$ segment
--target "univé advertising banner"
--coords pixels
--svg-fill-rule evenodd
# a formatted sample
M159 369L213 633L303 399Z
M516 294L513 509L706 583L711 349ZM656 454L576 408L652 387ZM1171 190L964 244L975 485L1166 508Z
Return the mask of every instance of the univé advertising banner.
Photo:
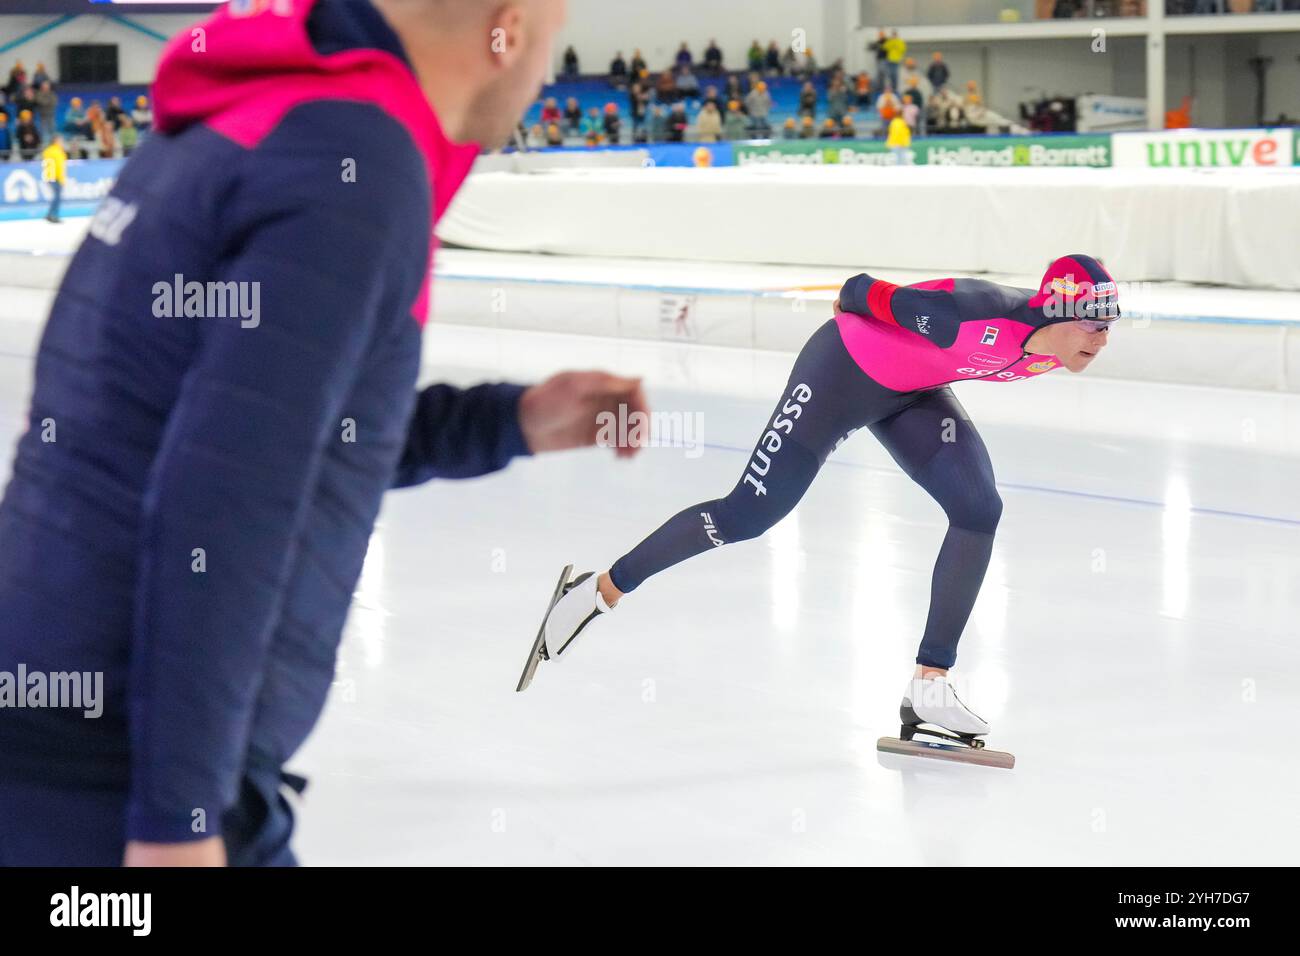
M1268 129L1228 129L1222 130L1196 129L1150 132L1120 132L1113 135L1115 165L1125 167L1165 168L1230 167L1280 167L1293 165L1296 161L1294 129L1289 128Z

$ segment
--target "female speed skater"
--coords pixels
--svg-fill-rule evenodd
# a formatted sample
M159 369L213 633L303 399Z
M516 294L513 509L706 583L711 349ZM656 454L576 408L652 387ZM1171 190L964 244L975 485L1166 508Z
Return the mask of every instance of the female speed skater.
M540 661L562 659L580 632L656 573L703 552L762 535L796 506L833 450L856 429L867 428L907 474L940 504L950 522L934 567L928 616L913 675L902 701L903 739L917 732L947 737L974 749L991 728L957 698L946 678L985 574L1002 508L989 455L976 429L949 386L958 381L1019 382L1061 367L1081 373L1106 345L1108 329L1119 316L1117 283L1096 258L1072 254L1051 262L1036 292L968 278L930 280L903 287L860 273L841 288L832 317L811 336L796 359L784 391L737 484L726 497L693 505L672 517L604 572L562 576L518 688L525 689Z

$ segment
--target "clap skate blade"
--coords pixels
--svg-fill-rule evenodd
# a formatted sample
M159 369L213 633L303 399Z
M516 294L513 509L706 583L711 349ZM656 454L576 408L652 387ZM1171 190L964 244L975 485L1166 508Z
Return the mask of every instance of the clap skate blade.
M555 605L564 594L574 567L570 564L565 566L560 575L538 631L515 691L522 692L530 685L541 661L549 659L544 643L546 622Z
M1014 755L1004 752L987 750L983 739L975 735L953 732L924 723L910 706L902 705L900 709L901 726L899 738L881 737L877 743L877 750L882 752L924 757L1010 769L1014 767ZM917 733L937 740L915 740Z

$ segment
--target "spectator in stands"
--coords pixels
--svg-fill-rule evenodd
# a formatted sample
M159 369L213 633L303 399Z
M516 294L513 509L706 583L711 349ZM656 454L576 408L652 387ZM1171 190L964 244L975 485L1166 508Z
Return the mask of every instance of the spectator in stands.
M63 189L66 183L66 171L67 157L61 135L54 133L50 143L42 153L42 180L49 185L52 195L52 202L45 219L53 224L61 221L59 215Z
M868 51L874 54L876 71L875 80L875 88L883 90L889 80L887 64L888 60L888 53L887 49L888 37L885 29L880 29L876 40L869 44Z
M722 119L714 101L705 101L697 117L696 128L698 141L709 143L717 142L721 139L723 130Z
M609 71L609 82L616 88L621 89L626 86L628 78L628 66L622 55L621 51L617 51L613 60L611 61Z
M28 111L36 115L38 108L35 91L33 87L28 85L21 88L17 94L13 98L13 104L17 112Z
M120 126L122 117L126 116L127 112L122 104L120 97L114 95L111 99L105 113L106 118L112 125L115 132Z
M852 139L856 138L857 132L855 123L851 114L845 116L841 122L841 138L846 139Z
M51 82L47 79L37 87L34 98L42 132L47 138L52 137L56 132L55 119L58 103L58 95L54 92Z
M702 100L702 104L712 103L718 112L720 123L722 118L722 101L716 85L709 85L705 90Z
M772 99L768 91L766 83L760 80L756 83L744 100L746 111L749 115L751 131L759 138L767 137L770 133L769 117L772 105Z
M872 99L871 81L867 71L861 71L855 79L854 88L854 102L856 106L860 108L870 106Z
M9 130L10 118L7 105L3 101L4 94L0 93L0 161L7 161L12 148L11 134Z
M974 102L980 102L980 95L978 89L978 83L974 80L969 80L966 85L966 93L964 105L968 105Z
M889 84L893 90L900 90L900 68L905 56L907 47L906 42L901 39L896 29L891 31L889 38L885 41L886 67L889 78Z
M153 113L147 96L139 95L135 102L135 107L132 111L131 118L134 124L140 133L144 133L151 129L153 124Z
M30 110L21 110L18 115L18 123L15 129L15 138L21 159L25 161L30 161L34 159L41 144L41 136Z
M800 67L800 62L792 46L787 46L781 55L780 66L780 72L784 75L796 76L799 71Z
M692 67L694 61L687 42L683 40L675 57L675 66L678 71Z
M53 85L53 79L48 72L43 62L37 62L31 80L31 85L38 90L46 83Z
M904 121L913 135L918 135L918 126L920 122L921 112L920 106L916 95L910 91L904 94L901 114Z
M672 73L666 70L659 74L655 87L656 98L661 104L670 105L678 98L677 88Z
M937 123L942 130L953 132L963 129L966 125L963 101L954 93L946 89L941 96L936 97L938 110Z
M84 139L90 137L90 125L87 119L87 115L81 97L73 97L65 114L63 131L70 139Z
M618 144L621 140L621 118L616 103L610 102L605 105L603 120L603 134L606 141L611 144Z
M562 57L562 74L567 77L573 78L579 76L579 60L576 51L572 45L566 47Z
M672 107L668 119L668 142L684 142L688 125L688 119L683 103L677 102Z
M876 105L876 110L880 117L882 124L881 133L883 134L887 131L889 123L901 113L901 103L890 87L886 86L885 90L877 100Z
M644 79L648 66L639 48L634 49L630 65L631 74L639 78Z
M92 107L88 114L91 118L92 130L94 140L102 158L110 158L116 155L117 146L116 131L114 125L108 118L107 114L99 108L98 103L92 103Z
M1081 0L1056 0L1053 9L1052 18L1073 18L1078 16L1082 13L1083 7Z
M893 155L897 164L901 165L907 162L911 144L911 132L901 115L896 115L889 123L886 146Z
M648 108L651 96L649 91L639 80L635 80L629 88L629 112L632 122L634 136L645 126Z
M541 119L543 123L561 122L562 118L562 114L554 97L548 97L544 100L541 115Z
M583 114L577 98L571 96L566 99L565 107L560 118L566 135L578 135L582 124ZM548 117L544 108L542 122L549 122L553 119Z
M138 143L138 132L130 115L124 115L121 119L121 125L118 131L118 137L124 157L129 157Z
M817 92L815 87L811 81L805 81L801 89L797 111L799 115L815 117L816 113L817 99Z
M932 61L927 71L927 77L935 94L946 86L950 77L950 72L941 52L935 51L932 57Z
M591 106L588 110L580 129L580 134L585 137L590 137L593 133L599 136L603 136L604 130L604 122L599 109Z
M800 126L799 139L810 139L815 138L816 134L813 118L809 116L804 116L801 121Z
M915 87L919 89L919 85L921 76L914 58L910 57L906 57L903 62L901 78L901 85L898 87L904 94L911 91Z
M715 75L720 74L723 70L723 53L717 44L716 40L711 38L705 52L704 59L704 70Z
M665 142L668 138L668 120L663 105L654 105L651 109L649 128L649 142Z
M839 124L834 120L828 117L824 121L818 135L822 139L837 139L839 136Z
M748 49L747 56L748 69L751 71L761 71L763 67L764 57L763 49L756 38Z
M765 53L763 66L768 76L779 76L782 72L781 52L776 40L770 41Z
M799 138L799 130L794 117L787 117L782 126L782 138L786 140L792 140Z
M733 99L728 102L723 125L724 138L728 140L740 140L747 138L747 127L748 121L742 109L742 105L739 100Z
M827 111L828 117L838 124L847 113L849 104L848 91L842 76L837 74L833 78L828 87L827 94Z
M967 126L986 130L990 123L989 111L982 101L981 96L977 93L971 93L967 98L964 108L965 122Z
M745 93L742 91L740 78L736 75L729 75L726 80L724 97L727 101L734 100L743 100Z
M686 64L682 66L676 80L676 90L680 99L693 99L699 96L700 89L698 79L692 71L690 65Z
M558 123L549 123L546 128L546 142L548 146L555 147L563 146L564 141L563 134Z
M910 95L915 103L919 106L925 101L925 96L921 86L919 76L915 76L910 78L904 88L900 92L900 100L905 103L906 97Z
M11 70L3 91L11 101L15 100L28 83L26 71L21 61L16 61L15 65Z
M535 124L528 129L525 139L525 145L530 149L541 149L547 145L546 134L541 124Z

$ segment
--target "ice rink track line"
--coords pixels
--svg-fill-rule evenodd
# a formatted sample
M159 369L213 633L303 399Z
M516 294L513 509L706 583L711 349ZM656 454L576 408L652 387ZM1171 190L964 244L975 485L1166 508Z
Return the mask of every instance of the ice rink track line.
M1164 510L1168 507L1167 503L1146 499L1130 498L1086 492L1057 487L999 482L995 486L1005 490L1024 491L1081 498L1113 503L1128 504ZM1189 514L1208 517L1221 517L1300 527L1300 519L1197 507L1191 507L1185 510ZM901 470L849 461L838 461L832 458L827 460L824 464L899 475L903 474ZM745 455L752 455L753 448L707 443L701 443L698 447L736 452Z

